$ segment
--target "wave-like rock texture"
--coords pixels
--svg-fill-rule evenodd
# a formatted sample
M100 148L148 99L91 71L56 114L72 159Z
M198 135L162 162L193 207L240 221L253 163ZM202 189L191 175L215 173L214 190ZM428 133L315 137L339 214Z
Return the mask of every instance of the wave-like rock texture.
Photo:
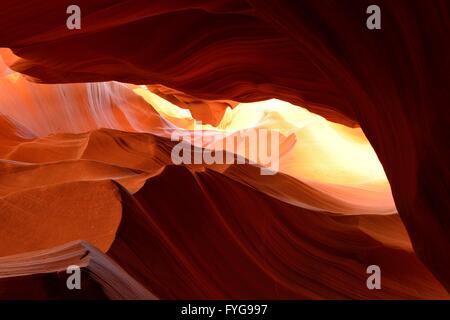
M382 30L370 31L365 25L367 1L266 0L170 1L77 1L82 11L82 30L68 31L64 22L69 1L5 1L0 12L0 47L10 48L12 52L1 50L0 85L9 94L0 94L0 126L2 233L17 231L10 226L21 224L21 217L30 216L29 226L40 219L33 214L49 214L56 227L60 204L54 195L76 193L87 207L76 210L115 215L115 206L102 209L106 197L97 201L81 191L84 182L95 192L101 186L118 203L111 179L135 195L121 191L122 219L115 241L113 227L104 230L108 241L96 244L104 250L114 241L109 253L128 273L158 297L235 297L300 297L407 298L448 297L437 281L450 291L450 222L448 137L450 92L447 87L450 67L450 7L448 1L377 0L382 12ZM234 107L236 102L249 102L277 98L301 106L338 123L361 127L376 152L389 181L397 210L421 262L415 257L398 216L355 214L366 209L321 195L316 186L281 179L286 188L295 185L300 193L281 189L229 167L201 173L205 167L169 168L171 144L163 138L174 126L157 114L144 100L113 80L145 86L209 123L216 124L227 106ZM385 292L367 292L363 267L374 259L385 266ZM42 229L37 228L26 241L2 248L7 255L20 250L38 251ZM79 223L73 235L53 235L46 247L85 237L94 242ZM12 71L17 71L40 83L57 83L53 86L32 83ZM216 233L201 227L202 218L210 221ZM149 247L160 253L160 261L149 256ZM192 203L189 197L191 191L203 203ZM350 190L335 190L334 194L349 194ZM33 210L45 204L46 212ZM236 205L251 207L243 211ZM187 210L177 198L184 199Z
M446 291L417 258L410 247L407 235L397 216L338 216L323 212L317 212L290 205L262 193L212 170L194 173L182 166L167 166L161 174L148 180L144 186L133 195L122 189L123 217L114 242L107 253L131 275L160 298L203 299L257 298L262 299L302 298L315 299L325 298L344 299L448 298ZM376 260L383 270L383 291L366 289L366 268ZM390 230L380 237L377 233L387 226ZM177 201L167 197L168 194L177 194Z
M397 214L371 214L368 208L360 208L282 173L264 177L260 176L260 168L250 165L171 165L170 152L174 143L166 138L147 133L126 132L109 129L100 129L88 133L54 135L22 141L2 161L1 191L2 223L0 234L2 241L0 271L5 273L0 286L5 298L20 297L20 289L11 290L15 284L21 284L24 291L29 284L40 288L36 296L22 291L24 298L121 298L103 292L105 286L88 283L86 294L62 293L64 282L55 277L50 264L40 264L41 269L30 269L26 275L17 276L6 266L16 260L7 255L22 253L31 260L27 262L33 265L35 250L51 250L69 241L85 239L104 251L138 284L159 298L355 298L359 299L448 298L446 291L415 255L407 233ZM366 286L366 266L376 263L383 269L383 291L369 291ZM120 185L119 192L110 179ZM144 295L122 297L149 298Z
M115 82L95 83L43 85L28 81L21 75L16 73L0 78L0 86L1 90L8 93L0 96L0 114L14 124L18 128L14 131L21 136L29 138L46 136L57 133L80 133L102 128L120 129L129 132L139 132L156 131L170 128L169 123L164 119L143 99L135 94L126 85Z

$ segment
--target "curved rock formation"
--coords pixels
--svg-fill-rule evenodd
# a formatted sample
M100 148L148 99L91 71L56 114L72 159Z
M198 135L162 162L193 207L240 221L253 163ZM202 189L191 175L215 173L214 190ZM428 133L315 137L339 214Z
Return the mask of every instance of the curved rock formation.
M323 298L344 299L448 298L446 291L416 257L410 247L407 235L397 216L362 216L358 217L334 216L324 212L320 213L286 204L213 171L193 173L181 166L169 166L159 175L149 179L140 191L132 196L122 189L123 207L123 220L108 254L136 279L160 298L203 299L207 298L222 299L238 298L243 299ZM384 283L382 291L369 291L365 286L365 267L375 261L382 266ZM380 237L375 234L389 224L391 234ZM169 193L177 194L177 202L167 198Z
M1 170L19 179L23 170L35 168L32 179L1 186L3 197L15 197L26 189L53 187L59 182L115 179L136 195L120 195L129 211L143 220L141 238L132 233L122 224L115 242L109 254L118 260L121 252L131 258L121 266L160 297L204 297L204 290L215 290L211 297L228 297L238 286L221 267L238 268L225 262L214 266L214 260L186 262L188 249L181 241L196 241L193 245L207 251L207 244L194 238L189 239L172 219L183 218L172 214L181 204L163 196L155 199L145 191L159 192L152 186L160 184L172 193L176 187L164 179L180 179L186 186L177 190L181 198L188 187L204 203L197 213L199 219L215 214L214 219L235 219L216 227L219 236L210 244L223 249L230 259L242 259L242 271L265 283L276 285L281 291L240 280L249 291L241 290L241 297L268 297L278 292L280 297L391 298L447 297L435 278L450 291L450 225L448 127L450 120L446 108L450 101L448 78L450 67L450 5L444 0L423 1L381 0L377 2L382 9L382 30L370 31L365 25L367 1L266 0L174 1L95 1L79 0L83 16L81 30L68 31L64 23L68 1L5 1L0 14L0 47L10 48L13 53L3 50L0 65L0 85L12 95L0 95L0 134ZM157 88L156 92L210 124L216 125L226 106L235 107L234 102L253 102L276 98L303 107L332 121L352 127L360 127L374 149L386 174L398 212L421 264L410 250L397 248L406 242L404 232L397 230L398 221L381 235L378 224L388 225L391 217L373 216L378 222L352 216L333 217L316 210L311 214L294 192L281 192L274 187L224 168L216 169L221 172L190 173L182 168L170 168L158 175L170 161L168 135L179 123L173 123L150 107L141 96L132 93L133 86L116 83L112 80ZM359 274L373 256L386 265L387 292L369 295L351 284L347 291L341 283L325 284L331 270L353 284L363 280L340 269L341 264ZM209 181L215 179L242 194L267 204L260 208L265 218L277 223L262 248L255 245L264 227L251 208L236 222L238 209L217 196L230 197L219 185ZM159 270L150 257L144 255L147 236L171 246L160 253L166 260L159 282L149 274ZM311 249L323 260L316 266L323 276L322 281L310 279L311 261L301 255ZM322 198L325 213L333 208L353 212L366 202L349 204ZM62 101L68 114L42 113L53 101ZM57 173L64 160L69 168L82 171L80 179ZM327 245L349 259L344 262L323 252ZM240 222L254 232L244 247ZM170 202L155 205L165 216L156 215L146 198ZM351 190L327 187L327 192L353 197ZM190 276L165 289L170 271L171 277ZM303 213L311 227L307 230L293 217ZM287 212L276 219L268 208L272 205ZM56 173L45 181L35 178L44 172ZM330 269L320 269L327 260L337 265ZM167 233L179 230L180 238L167 238ZM301 261L300 265L280 261L280 251L288 261ZM410 265L409 273L395 268L399 265ZM142 255L143 262L136 261L134 249ZM309 184L316 196L320 186ZM301 247L304 253L293 250L292 243ZM98 130L104 127L128 132ZM224 216L224 208L230 208L230 216ZM234 232L231 240L225 225ZM398 260L386 259L395 252ZM252 186L244 188L236 179ZM326 238L333 234L342 241ZM423 280L408 282L411 276ZM37 97L29 96L29 92L39 92ZM55 85L34 84L30 80ZM205 184L216 192L205 191ZM11 70L25 74L27 80ZM177 119L181 124L193 120ZM76 107L67 101L79 101ZM233 245L241 250L230 252ZM248 226L256 222L255 230ZM215 275L213 269L223 270ZM205 170L199 166L191 170Z

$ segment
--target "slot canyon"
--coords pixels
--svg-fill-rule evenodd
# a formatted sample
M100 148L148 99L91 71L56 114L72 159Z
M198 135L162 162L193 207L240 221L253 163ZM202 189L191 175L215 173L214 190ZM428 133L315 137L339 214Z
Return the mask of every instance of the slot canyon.
M207 1L82 0L4 1L0 13L0 299L450 299L449 113L450 99L450 2L446 1L376 0L382 11L382 29L366 29L366 9L373 1L331 0L229 0ZM82 290L66 290L66 268L73 264L81 267ZM66 7L75 4L81 8L81 29L67 30ZM366 284L370 264L381 268L382 289L369 290ZM173 161L180 139L200 161ZM268 164L252 147L277 153L276 165L269 174L261 174ZM276 144L258 139L246 145L241 133L277 135ZM247 160L242 163L221 161L227 158ZM230 137L237 144L231 147L224 142ZM217 161L211 161L212 149Z

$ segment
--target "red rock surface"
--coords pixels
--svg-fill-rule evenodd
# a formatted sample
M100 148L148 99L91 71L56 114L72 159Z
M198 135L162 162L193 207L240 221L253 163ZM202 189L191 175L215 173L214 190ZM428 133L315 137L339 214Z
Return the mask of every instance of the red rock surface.
M382 30L370 31L365 27L366 9L370 1L260 0L188 1L78 1L83 17L81 30L68 31L64 23L68 1L5 1L0 12L0 46L11 50L2 49L0 64L0 237L5 255L51 248L73 240L85 239L104 251L112 244L108 254L138 283L160 298L287 298L448 298L450 287L450 227L448 125L450 50L450 6L446 0L423 1L381 0ZM169 167L172 143L166 138L174 126L124 83L144 85L183 108L190 109L193 117L216 125L227 105L277 98L306 108L335 122L362 129L383 166L399 215L371 215L335 196L340 190L319 191L316 185L277 174L270 182L254 178L249 170L205 166ZM365 286L365 265L381 263L385 276L385 291L369 292ZM65 227L58 222L58 214L78 216L73 227ZM90 233L87 225L105 236L101 241ZM33 232L26 232L25 226L32 226L41 221ZM305 208L305 203L316 205L315 211ZM12 230L24 241L14 241ZM212 222L208 228L202 228L202 221ZM121 185L119 194L111 179ZM151 247L158 255L147 255ZM117 228L119 214L123 220Z
M160 175L149 179L141 190L132 196L122 190L123 220L108 254L143 285L151 289L158 297L168 299L224 299L237 298L277 299L290 298L317 299L322 298L345 299L389 299L448 298L446 291L416 257L409 245L399 244L398 240L408 243L408 238L397 216L334 216L325 212L320 213L289 205L213 171L200 172L195 174L180 166L168 166ZM374 261L382 265L385 282L383 291L372 291L361 285L366 279L365 268ZM390 224L392 237L379 238L372 234ZM172 201L165 196L171 192L178 195L177 201Z

